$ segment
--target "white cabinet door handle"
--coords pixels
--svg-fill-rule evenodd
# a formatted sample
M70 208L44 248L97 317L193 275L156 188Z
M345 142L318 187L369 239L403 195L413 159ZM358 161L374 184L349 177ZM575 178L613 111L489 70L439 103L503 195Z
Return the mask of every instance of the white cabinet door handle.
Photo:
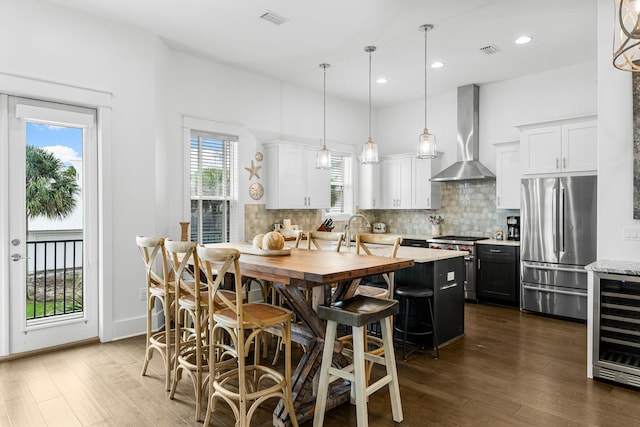
M556 158L556 169L559 169L559 158Z
M563 157L563 167L566 168L567 166L567 161L566 157Z

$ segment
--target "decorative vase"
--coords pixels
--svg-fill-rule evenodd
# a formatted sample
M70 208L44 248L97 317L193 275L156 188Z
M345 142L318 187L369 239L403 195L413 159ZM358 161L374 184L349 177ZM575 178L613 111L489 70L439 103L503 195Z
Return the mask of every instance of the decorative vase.
M189 230L190 222L180 222L181 230L181 241L188 241L190 240L189 235Z
M441 235L441 225L439 224L433 224L432 227L432 237L436 237Z

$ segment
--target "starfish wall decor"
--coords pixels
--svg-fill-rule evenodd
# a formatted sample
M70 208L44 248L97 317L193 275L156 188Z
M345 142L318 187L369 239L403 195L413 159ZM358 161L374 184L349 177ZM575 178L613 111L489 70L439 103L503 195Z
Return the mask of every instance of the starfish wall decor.
M250 175L249 176L249 180L251 180L254 176L259 179L260 179L260 177L258 173L259 169L261 169L262 166L258 166L254 165L254 161L252 159L251 161L251 165L252 166L243 168L248 171Z

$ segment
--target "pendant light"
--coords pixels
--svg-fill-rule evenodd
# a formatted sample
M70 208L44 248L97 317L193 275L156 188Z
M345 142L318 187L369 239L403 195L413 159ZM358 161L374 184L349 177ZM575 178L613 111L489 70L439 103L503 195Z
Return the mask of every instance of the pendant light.
M422 159L429 159L434 158L437 156L435 135L429 133L427 127L427 33L434 28L432 24L426 24L419 27L420 31L424 31L425 44L424 59L424 109L425 121L423 133L420 135L418 145L417 154L417 158Z
M323 91L323 141L322 148L318 151L316 159L316 168L319 169L326 170L330 169L331 161L331 157L330 152L326 146L326 69L330 67L331 64L323 63L318 66L323 69L324 74Z
M614 25L614 45L613 64L616 68L627 71L640 72L640 0L615 0L618 5Z
M373 141L371 137L371 69L371 54L376 50L376 46L365 46L364 50L369 53L369 137L367 142L363 144L361 159L361 164L372 164L379 163L378 152L378 147Z

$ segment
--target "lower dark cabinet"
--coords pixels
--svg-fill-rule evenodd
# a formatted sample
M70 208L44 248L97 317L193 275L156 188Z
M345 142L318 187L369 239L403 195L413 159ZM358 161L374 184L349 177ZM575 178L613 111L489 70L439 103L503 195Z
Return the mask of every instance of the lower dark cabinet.
M478 281L477 292L479 301L493 302L513 306L519 306L520 295L519 252L519 247L515 246L497 245L479 245L478 255L479 259L478 268Z
M407 285L413 285L424 286L434 291L433 306L437 337L440 345L464 334L464 285L465 269L463 256L448 259L422 263L416 262L414 266L406 269L398 270L395 275L395 284L397 288ZM410 321L427 322L429 314L426 299L420 302L425 306L415 305L409 315ZM432 345L432 336L409 336L407 340L416 343L423 343L427 346ZM400 312L404 313L404 301L400 307Z

